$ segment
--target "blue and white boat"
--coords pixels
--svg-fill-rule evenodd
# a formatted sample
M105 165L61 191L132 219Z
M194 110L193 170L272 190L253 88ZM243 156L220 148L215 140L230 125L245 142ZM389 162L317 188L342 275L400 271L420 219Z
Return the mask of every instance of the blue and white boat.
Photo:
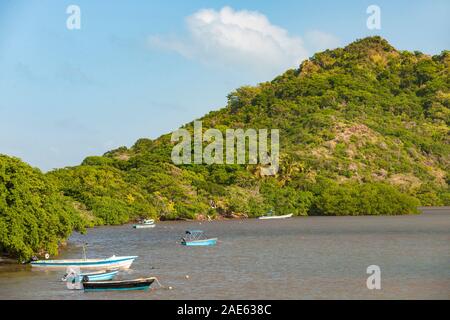
M212 246L216 245L217 241L217 238L207 238L202 230L187 230L185 235L186 236L181 239L181 244L187 246Z
M113 270L107 271L109 270L103 271L92 272L76 274L77 273L66 273L62 279L63 282L67 281L71 279L77 282L86 281L104 281L111 280L116 276L119 271L120 270Z
M53 260L41 260L33 261L30 263L32 267L38 268L51 269L59 269L63 268L66 269L69 267L77 267L81 269L99 270L112 269L129 269L134 260L139 256L114 256L104 259L75 259Z

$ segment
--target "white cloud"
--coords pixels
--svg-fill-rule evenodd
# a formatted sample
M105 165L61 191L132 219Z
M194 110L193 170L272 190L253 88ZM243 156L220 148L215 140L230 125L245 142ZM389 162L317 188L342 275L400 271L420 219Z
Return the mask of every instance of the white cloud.
M183 40L173 37L149 36L149 42L151 46L176 52L188 58L196 59L208 64L220 65L238 70L249 68L262 74L276 75L288 68L297 67L301 61L307 58L309 54L301 37L291 35L284 29L271 23L266 16L258 12L245 10L236 11L229 7L225 7L218 11L211 9L203 9L186 18L188 37ZM320 32L316 34L321 38L316 41L322 46L326 44L328 40L336 38L330 35L327 39L327 34Z

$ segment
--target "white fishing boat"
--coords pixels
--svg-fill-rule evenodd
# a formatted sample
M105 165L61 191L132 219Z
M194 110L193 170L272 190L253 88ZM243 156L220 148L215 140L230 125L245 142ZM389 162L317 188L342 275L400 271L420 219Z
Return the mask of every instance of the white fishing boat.
M142 224L136 224L138 225L134 225L133 228L138 229L154 228L157 225L153 224L148 225Z
M146 219L144 220L138 224L133 225L133 228L138 229L147 228L151 228L155 227L155 224L153 219Z
M268 214L267 212L267 215L259 217L257 218L261 220L278 219L285 219L290 218L294 215L292 214L280 215L276 215L270 210Z
M33 261L30 263L32 267L36 268L53 269L66 269L69 267L77 267L81 269L99 270L120 269L129 269L134 260L138 257L136 256L114 256L104 259L73 259L51 260L41 260Z

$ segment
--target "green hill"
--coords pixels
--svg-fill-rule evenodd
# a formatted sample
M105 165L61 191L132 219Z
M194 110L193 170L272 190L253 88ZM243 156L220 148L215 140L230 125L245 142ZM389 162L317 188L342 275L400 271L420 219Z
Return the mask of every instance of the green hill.
M63 169L50 173L61 180L61 190L67 195L85 204L98 219L98 223L121 223L138 216L148 215L162 219L215 217L220 216L259 216L271 207L277 212L292 212L297 215L392 214L414 213L417 205L441 205L450 203L448 190L450 98L449 85L449 51L433 57L416 52L397 51L384 39L373 37L357 41L344 48L318 53L295 70L289 70L272 81L254 87L244 86L229 94L229 103L225 108L210 113L202 118L204 128L217 128L224 132L226 128L280 128L281 169L276 177L260 177L258 165L189 165L175 166L169 158L173 145L168 134L155 140L142 139L129 149L123 147L107 153L102 157L88 157L80 167ZM193 123L189 123L184 127L192 130Z
M140 217L149 216L161 219L197 219L241 216L250 217L260 216L272 208L277 213L293 213L297 215L390 215L415 213L419 205L450 205L449 178L450 142L449 135L450 113L450 51L432 57L418 52L398 51L381 37L370 37L352 43L346 47L318 53L295 69L289 70L273 80L254 87L244 86L228 95L228 105L201 118L204 129L217 128L223 132L228 128L280 129L280 170L276 176L262 178L259 165L174 165L170 157L173 146L169 134L154 140L140 139L130 148L123 147L100 156L86 158L80 166L56 170L47 174L65 196L77 205L77 209L94 224L120 224ZM193 122L183 127L192 131Z

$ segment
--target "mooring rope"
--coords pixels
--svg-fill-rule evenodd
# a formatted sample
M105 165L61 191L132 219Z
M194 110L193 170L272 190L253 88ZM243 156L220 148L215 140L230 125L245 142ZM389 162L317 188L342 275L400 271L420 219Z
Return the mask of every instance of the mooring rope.
M170 286L166 287L161 284L157 277L153 277L155 281L156 281L159 286L159 288L164 289L172 290L173 288ZM152 288L152 290L156 290L156 288Z

